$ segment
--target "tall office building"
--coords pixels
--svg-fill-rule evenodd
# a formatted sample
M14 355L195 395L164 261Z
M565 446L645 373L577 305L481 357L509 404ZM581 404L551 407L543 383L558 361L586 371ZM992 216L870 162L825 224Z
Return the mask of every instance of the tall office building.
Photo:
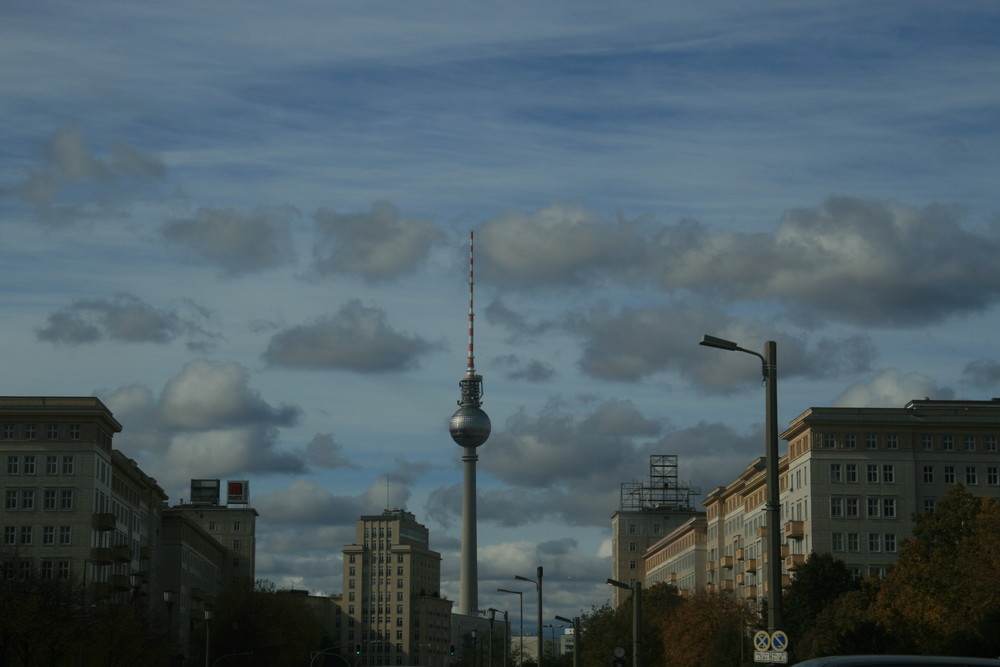
M200 526L224 547L226 553L223 572L223 585L234 582L254 583L255 578L256 524L258 513L250 504L249 493L249 482L245 480L227 481L225 488L225 503L221 496L221 481L217 479L192 479L190 502L174 506L173 510L181 512Z
M781 525L784 585L811 552L832 554L861 576L882 576L897 559L902 542L912 536L912 513L933 510L936 502L953 485L960 482L974 495L1000 497L1000 401L937 401L914 400L901 408L810 408L793 420L781 438L788 442L788 453L780 459ZM673 581L683 588L704 586L733 592L748 600L758 600L766 595L764 540L769 529L764 511L766 478L763 459L757 459L734 481L707 494L703 523L693 522L657 543L644 555L653 581ZM694 571L703 561L704 571Z
M440 591L440 554L430 549L428 529L416 521L414 514L401 509L387 509L380 515L366 515L357 520L355 542L343 548L343 590L342 605L346 618L342 628L342 644L360 649L359 665L447 665L450 659L451 601L442 598Z
M649 547L698 513L693 506L693 499L700 492L697 488L684 485L678 480L677 455L654 455L650 457L649 477L644 480L622 483L619 509L612 514L612 578L624 583L644 582L646 578L643 555ZM615 587L611 587L612 605L616 607L629 595L628 591Z

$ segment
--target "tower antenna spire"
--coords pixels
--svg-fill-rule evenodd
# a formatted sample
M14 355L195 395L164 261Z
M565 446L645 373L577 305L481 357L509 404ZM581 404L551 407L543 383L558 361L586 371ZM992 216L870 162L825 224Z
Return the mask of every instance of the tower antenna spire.
M471 378L475 376L474 334L474 236L474 231L470 231L469 260L469 302L468 325L468 347L467 370L467 377Z

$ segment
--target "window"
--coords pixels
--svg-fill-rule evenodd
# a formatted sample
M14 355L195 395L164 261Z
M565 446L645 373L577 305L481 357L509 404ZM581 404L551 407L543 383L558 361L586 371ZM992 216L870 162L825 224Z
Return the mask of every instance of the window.
M629 552L636 552L637 550L637 544L634 542L630 542L628 548Z
M20 545L32 545L32 526L21 526L20 536Z
M53 455L49 455L51 456L46 456L45 471L46 475L56 475L58 472L58 457Z
M898 444L899 442L897 434L889 434L886 438L886 445L888 449L898 449Z
M831 496L830 501L830 516L836 518L844 516L844 499L840 496Z
M855 496L850 496L845 499L845 511L847 517L858 517L860 513L859 506L859 498Z
M398 579L397 582L397 588L403 588L404 586L404 580L402 579Z
M59 429L57 424L49 424L47 427L47 438L50 440L57 440L59 435Z
M893 553L897 551L897 547L896 536L895 534L888 533L884 535L884 549L886 552Z
M241 547L241 543L239 539L234 539L232 543L234 551L235 550L239 550Z
M882 479L883 483L889 484L894 483L894 465L890 464L884 464L882 467Z
M870 483L878 483L879 479L879 472L877 464L867 464L866 468L867 476L867 481Z
M858 533L847 533L847 550L853 552L859 551L859 537Z
M3 440L11 440L15 438L15 428L14 424L3 424Z
M80 424L70 424L69 429L69 438L72 440L79 440L81 433Z
M867 497L867 518L878 518L880 515L880 499L877 497Z
M974 485L978 484L977 477L977 470L975 466L967 466L965 473L965 481L966 485Z
M922 438L922 445L924 450L928 451L933 450L933 436L929 435L923 435Z
M70 575L70 561L59 561L57 565L57 577L64 580L69 579Z
M955 474L955 470L954 466L944 466L944 482L947 484L954 484L956 480Z
M7 475L18 475L20 466L20 457L15 455L8 455L7 458Z
M73 475L75 470L75 463L73 455L64 455L62 458L62 474L67 475Z
M933 483L934 477L933 466L923 466L923 483Z
M349 576L356 576L356 566L352 566L350 567L349 568Z
M871 552L881 552L881 535L878 533L869 533L868 538L868 550Z
M869 449L876 449L878 442L877 434L871 433L867 433L865 436L866 447Z
M349 562L351 563L355 563L356 561L356 554L352 553L350 554L349 555Z
M840 552L844 551L844 539L843 533L838 533L836 532L831 534L831 541L832 551L836 552Z
M42 541L43 545L51 546L55 544L55 526L43 526Z
M896 499L891 497L882 498L882 513L884 518L888 519L892 519L896 517Z
M4 526L4 545L16 545L16 526Z
M238 533L241 529L241 525L239 521L234 521L233 524L233 531Z
M825 448L834 448L836 443L835 434L831 433L824 433L822 446Z
M926 513L932 513L935 509L935 499L923 499L923 511Z
M57 503L57 494L55 489L43 489L43 511L52 511L56 509Z
M42 579L49 580L53 578L54 569L53 562L48 560L41 561L40 571L40 575Z
M635 570L637 566L637 561L633 560L629 560L629 569L631 570Z
M637 531L637 527L635 523L630 523L628 527L628 530L629 534L635 534Z
M845 465L846 473L846 481L849 483L858 483L858 465L854 463L849 463Z
M856 434L850 433L852 434L844 434L844 447L848 449L855 449L856 447L857 439Z
M59 526L59 544L62 546L67 546L71 545L71 526Z
M33 455L26 455L24 458L23 474L28 475L34 475L36 472L36 457Z
M985 437L985 443L987 451L997 451L997 436L993 435Z
M843 481L842 469L842 465L839 463L830 463L830 481L833 483L839 483Z
M998 466L987 466L987 484L993 486L1000 484L1000 476L998 476Z
M25 439L32 440L36 439L36 424L25 424Z
M17 510L18 506L18 491L15 489L5 489L5 510L11 511L13 510Z
M950 435L942 436L942 448L947 451L954 450L954 436Z
M35 489L22 489L21 494L21 509L27 511L33 511L35 507Z
M966 435L964 439L965 449L967 451L975 451L976 447L976 440L975 436L971 435Z

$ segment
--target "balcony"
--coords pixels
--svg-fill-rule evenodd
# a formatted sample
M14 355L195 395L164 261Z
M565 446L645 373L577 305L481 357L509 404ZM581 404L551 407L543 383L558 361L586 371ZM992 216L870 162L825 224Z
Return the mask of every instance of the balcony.
M804 536L804 521L798 520L792 520L785 523L785 537L789 539L801 540Z
M190 595L193 600L204 600L206 596L204 590L200 588L194 587L190 589Z
M113 513L96 513L92 515L93 529L98 531L105 532L114 530L116 526L116 519Z
M785 557L785 565L786 569L792 570L799 566L804 564L806 560L806 554L793 554Z
M720 564L722 568L728 569L732 569L734 566L734 558L731 556L722 556L720 559Z
M151 546L141 546L139 549L139 558L142 560L149 560L151 557Z
M750 599L757 597L757 593L758 587L755 585L752 585L743 587L743 593L745 598Z
M736 559L741 561L744 560L744 549L742 548L737 548L735 554Z
M112 563L113 561L110 548L92 548L90 554L90 561L95 564L100 565L106 565Z
M735 587L733 580L723 580L720 584L720 589L723 591L733 591Z
M95 582L91 584L90 593L94 600L101 600L110 597L111 593L111 587L109 583L105 582Z
M767 536L767 526L759 526L756 530L755 534L757 538L762 538Z
M667 582L672 583L676 583L678 577L676 572L670 572L667 578Z
M735 582L736 580L736 585L740 586L744 586L745 577L744 573L737 573L736 575Z
M119 591L129 590L131 588L128 575L118 574L109 576L109 584L112 589Z
M111 558L116 562L127 562L132 560L132 555L131 548L126 545L117 546L111 547L110 551Z
M748 559L744 561L744 572L756 572L758 569L758 559Z
M716 569L716 565L717 567L716 561L708 561L706 567L706 568L708 572L714 572Z

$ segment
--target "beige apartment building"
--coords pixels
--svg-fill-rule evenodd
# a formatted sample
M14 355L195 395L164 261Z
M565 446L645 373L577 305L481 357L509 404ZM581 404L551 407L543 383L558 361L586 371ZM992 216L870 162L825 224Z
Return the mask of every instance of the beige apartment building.
M981 401L935 401L914 399L902 408L810 408L794 419L781 437L789 450L780 460L783 585L811 552L832 554L861 576L881 576L897 560L902 542L912 536L912 513L931 510L949 487L959 482L976 495L1000 496L1000 399ZM672 580L682 591L703 588L728 591L751 601L766 597L765 511L766 477L763 458L753 461L736 480L707 494L703 526L695 519L664 538L644 553L648 583Z
M343 608L342 644L360 649L357 665L448 665L450 660L452 602L440 596L440 553L430 550L428 529L416 521L413 513L400 509L387 509L380 515L366 515L357 520L355 543L343 547L343 591L341 604Z

